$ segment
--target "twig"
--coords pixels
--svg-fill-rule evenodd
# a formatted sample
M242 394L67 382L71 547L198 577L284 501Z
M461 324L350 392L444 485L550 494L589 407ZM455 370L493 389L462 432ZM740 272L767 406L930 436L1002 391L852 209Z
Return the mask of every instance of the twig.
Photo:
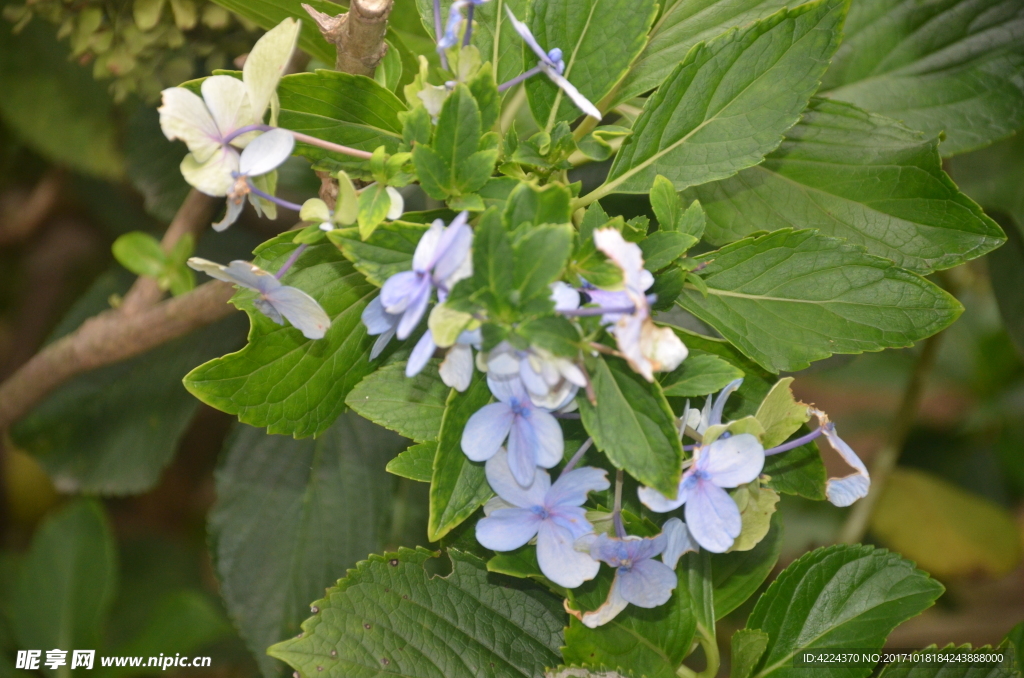
M852 544L862 541L868 528L871 516L888 479L897 462L915 421L923 393L926 378L934 362L942 333L926 338L915 363L894 420L890 427L886 442L875 457L870 467L871 485L868 495L855 504L840 532L838 542Z
M335 16L320 12L306 4L302 5L316 23L325 39L337 48L336 70L348 73L373 77L376 68L385 55L387 48L384 38L388 20L393 4L393 0L352 0L349 12Z

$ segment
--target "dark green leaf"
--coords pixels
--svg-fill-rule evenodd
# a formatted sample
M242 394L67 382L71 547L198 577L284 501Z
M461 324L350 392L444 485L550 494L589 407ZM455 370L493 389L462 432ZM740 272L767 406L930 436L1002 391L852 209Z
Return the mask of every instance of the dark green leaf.
M522 182L509 194L503 214L504 225L510 230L514 230L525 223L536 225L545 224L560 224L569 223L571 218L571 195L565 187L555 184L539 187L529 183Z
M623 469L639 481L670 497L675 497L681 472L682 449L675 426L675 418L658 383L649 384L636 374L622 360L599 357L586 362L598 403L595 408L585 397L577 397L583 424L599 450L605 453L615 466Z
M528 23L539 44L546 50L561 48L565 64L564 76L594 105L609 94L647 42L647 35L658 9L655 0L586 0L571 2L556 0L534 0L530 8ZM571 121L583 114L549 78L541 76L528 80L525 86L534 117L542 128L550 131L558 121ZM524 46L526 61L531 68L536 62L536 57L529 48Z
M514 246L513 288L518 293L520 303L525 302L539 296L546 297L550 294L548 286L560 276L571 252L573 240L573 230L570 224L548 224L532 228L519 239Z
M772 16L694 47L647 103L613 163L606 184L595 192L602 196L612 192L646 193L659 173L669 178L677 190L730 176L740 170L758 163L782 141L782 134L798 120L838 44L847 4L842 0L815 0Z
M681 256L691 247L698 242L697 238L685 233L673 231L659 231L651 234L639 243L643 254L645 268L650 271L659 271L673 262Z
M386 469L389 473L420 482L431 483L433 461L436 454L437 442L425 442L410 447L401 453L387 464Z
M473 282L476 289L489 291L488 300L495 311L500 310L513 288L514 264L510 239L502 224L500 214L496 208L490 208L481 218L479 224L476 228L473 246Z
M676 303L716 329L750 357L771 371L795 371L834 353L855 353L908 346L949 326L963 310L958 302L937 286L855 246L808 231L779 230L771 234L746 239L696 259L709 263L701 273L710 290L706 298L691 288L684 291Z
M999 227L956 187L942 169L935 138L927 139L894 121L864 112L845 103L815 99L800 122L788 132L784 143L760 165L744 170L732 178L688 190L687 195L699 198L709 217L707 239L714 244L724 244L759 231L786 228L817 228L820 232L864 246L869 253L893 260L897 265L922 274L956 266L998 247L1005 240Z
M438 449L434 459L430 493L430 513L428 527L428 536L431 541L437 541L460 524L489 499L493 494L485 479L483 464L470 461L462 451L461 442L463 429L471 416L490 401L491 395L485 379L479 371L474 371L473 380L464 394L452 389L448 398L438 437Z
M914 661L888 663L879 674L879 678L1012 678L1020 673L1013 670L1007 656L1002 663L978 665L969 663L971 659L965 655L979 654L984 655L999 654L988 646L973 649L969 644L958 647L951 644L939 649L934 644L914 654L920 657Z
M740 606L756 592L767 579L779 558L782 542L782 530L780 515L776 512L772 517L768 534L750 551L737 551L721 554L711 554L714 585L714 607L717 619L721 619Z
M455 549L447 551L454 569L448 577L430 577L423 565L434 555L427 551L402 549L397 553L371 556L328 592L328 597L315 603L319 612L304 623L302 636L273 645L270 654L289 663L303 676L343 677L400 675L409 678L475 678L479 676L518 676L532 678L542 674L545 667L557 664L564 615L556 598L510 586L496 585L479 559Z
M33 649L97 648L117 584L117 561L114 538L101 505L93 500L78 499L58 510L44 521L35 534L28 552L21 563L20 571L10 604L10 615L19 647ZM71 676L69 655L67 665L56 670L43 668L45 676ZM72 675L85 676L92 672L79 668Z
M943 0L935 2L868 0L852 4L843 43L821 85L830 97L851 102L866 109L903 121L907 126L933 136L945 132L946 138L939 149L946 156L981 147L1024 127L1024 79L1020 78L1024 62L1024 41L1020 40L1024 24L1024 5L1000 0Z
M333 323L322 340L307 340L296 328L276 324L252 306L253 292L240 291L233 300L249 315L251 326L247 346L240 351L211 361L193 370L184 379L185 387L203 402L238 417L243 423L268 428L268 432L304 437L324 432L343 410L345 396L373 367L368 360L373 339L368 337L360 319L362 311L378 290L353 268L332 243L310 245L284 278L285 283L301 289L316 299L331 318ZM256 265L275 271L295 249L291 234L284 234L257 249Z
M1006 245L991 253L987 259L988 268L993 290L1005 328L1017 348L1018 353L1024 357L1024 233L1015 223L1007 223L1006 233L1009 239Z
M770 642L753 678L803 676L803 669L793 667L793 659L798 652L818 648L837 650L845 648L880 649L893 628L931 606L943 590L943 586L894 553L868 546L837 545L807 553L787 568L760 598L747 622L747 628L756 628L768 633ZM872 667L864 667L861 671L850 672L850 676L868 676Z
M163 222L169 223L190 191L190 187L183 178L180 169L181 162L188 150L182 143L169 143L159 126L159 115L154 107L139 105L124 128L124 145L127 177L144 198L146 212Z
M445 386L437 373L438 361L432 360L419 374L412 378L405 377L406 362L389 364L368 375L353 388L346 399L346 404L362 416L417 442L436 441L450 388Z
M560 316L549 316L526 321L517 327L518 334L527 340L531 345L551 352L556 355L574 357L579 354L579 345L580 339L579 332L569 320Z
M326 0L214 0L221 6L246 18L265 30L270 30L286 18L290 17L302 20L302 27L299 39L299 47L308 54L324 63L331 64L335 63L336 53L335 48L324 40L314 22L310 20L310 16L302 7L303 3L308 4L318 11L333 15L340 13L344 8Z
M428 228L424 225L408 223L403 221L387 222L376 229L366 241L360 238L357 228L338 229L328 232L328 239L340 248L342 253L367 280L378 286L382 286L387 279L396 273L412 269L412 258L419 241Z
M266 655L268 645L298 632L300 622L308 616L309 604L350 567L380 546L387 522L392 480L385 472L385 464L402 446L401 440L349 412L316 440L296 440L289 437L268 435L257 429L239 426L228 444L227 454L216 474L217 502L210 515L210 532L223 598L234 621L267 678L283 675L284 667Z
M717 356L697 351L691 351L690 354L676 370L663 376L659 380L666 396L685 397L701 396L717 392L734 380L744 376L743 371Z

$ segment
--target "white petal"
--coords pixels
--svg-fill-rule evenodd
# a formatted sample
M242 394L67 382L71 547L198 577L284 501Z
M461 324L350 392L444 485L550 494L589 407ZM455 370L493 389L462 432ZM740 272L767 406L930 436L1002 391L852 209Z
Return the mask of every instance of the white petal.
M543 68L545 73L558 87L564 91L577 107L587 115L592 117L599 121L603 118L599 109L585 97L566 78L550 67Z
M470 345L455 343L448 351L439 368L439 373L444 383L460 392L464 392L468 387L471 381L474 367L473 356L473 351Z
M688 349L677 335L669 328L656 326L652 320L647 319L641 331L640 346L642 354L648 359L654 371L669 372L676 369L688 355Z
M201 89L205 103L218 127L220 134L226 137L239 128L255 124L263 121L257 121L251 110L245 85L239 79L226 75L215 75L207 78L203 81ZM244 142L235 145L244 146Z
M221 134L203 99L185 88L176 87L162 90L162 104L158 109L162 131L169 140L179 139L185 142L189 150L200 163L205 162L221 145Z
M678 518L673 517L662 526L663 533L667 539L666 546L661 556L663 562L674 571L680 557L687 552L698 551L697 542L692 538L686 525Z
M825 423L823 432L828 442L856 472L843 478L831 478L827 481L826 494L829 501L835 505L841 507L848 506L867 495L870 487L870 477L866 467L850 446L837 435L833 424Z
M514 479L509 465L508 452L502 447L487 462L485 466L485 473L488 483L498 496L512 505L522 508L528 508L544 505L546 495L551 485L549 473L541 469L535 467L533 482L524 488Z
M235 223L243 210L245 202L242 198L233 198L229 196L226 201L226 210L225 215L221 221L212 224L213 229L218 232L222 232Z
M270 273L248 262L237 260L231 262L228 267L199 257L191 257L187 263L190 268L207 274L216 279L220 280L258 291L265 289L271 289L281 284Z
M505 5L508 17L512 24L514 29L537 56L541 60L546 63L549 61L547 53L537 42L529 28L526 24L518 20L512 12L509 6Z
M400 218L404 212L404 200L400 192L393 187L389 186L386 187L386 191L391 200L389 209L385 218L392 221Z
M287 160L293 151L295 143L294 137L289 131L278 128L262 134L247 145L241 155L239 163L239 171L248 176L258 176L271 172Z
M617 571L605 602L600 607L593 611L584 613L581 618L582 623L589 628L596 628L607 623L613 619L628 605L628 601L623 598L619 589L619 573Z
M308 339L322 339L331 324L330 318L317 302L309 295L298 288L287 286L282 286L265 294L268 301Z
M597 576L601 564L586 553L575 550L573 535L569 530L556 524L550 520L545 520L540 525L537 537L537 553L538 563L543 574L554 583L567 588L575 588Z
M556 311L562 311L575 310L579 308L580 302L579 292L570 285L562 281L556 281L549 286L551 290L550 298L554 302Z
M676 509L685 502L685 494L681 491L681 484L676 499L669 499L653 488L642 486L638 488L638 497L643 504L653 511L660 513L666 513Z
M758 477L763 469L765 457L763 448L757 438L751 434L737 434L724 439L720 438L716 440L708 447L700 448L696 462L696 466L707 474L711 481L722 488L733 488L752 481Z
M256 43L243 64L243 81L247 90L254 117L262 121L263 115L292 56L299 34L301 23L292 18L286 18L280 24L263 35Z
M238 171L239 156L238 151L230 147L219 147L206 161L201 163L191 154L186 155L180 166L180 171L187 182L192 186L207 195L215 197L225 197L232 189L236 180L233 174Z

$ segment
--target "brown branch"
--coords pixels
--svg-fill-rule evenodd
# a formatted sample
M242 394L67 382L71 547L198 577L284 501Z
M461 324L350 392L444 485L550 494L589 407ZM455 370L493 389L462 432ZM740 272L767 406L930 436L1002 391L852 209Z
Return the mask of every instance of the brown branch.
M50 344L34 356L0 386L0 431L4 430L27 413L51 391L69 379L81 373L133 357L224 317L236 309L227 303L233 292L233 286L214 280L190 292L133 313L125 313L122 308L107 310L89 319L74 332Z
M387 46L384 41L387 23L393 4L393 0L352 0L348 13L333 16L320 12L306 4L302 5L316 23L325 39L337 48L336 69L342 72L373 77L375 70L387 51Z

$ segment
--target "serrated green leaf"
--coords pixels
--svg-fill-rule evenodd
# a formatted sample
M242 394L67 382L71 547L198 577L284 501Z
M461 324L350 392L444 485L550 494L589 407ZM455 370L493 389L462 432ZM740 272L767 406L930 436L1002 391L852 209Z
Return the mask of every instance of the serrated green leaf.
M599 357L586 361L597 400L596 406L590 404L586 397L577 397L583 424L599 451L604 452L615 466L623 469L640 482L657 490L668 497L675 497L680 477L683 453L675 425L675 418L658 383L649 384L636 374L622 360Z
M478 558L451 548L448 552L453 568L449 577L430 577L423 565L434 555L427 551L402 549L397 553L370 556L328 591L327 597L314 603L319 611L303 624L303 635L277 644L269 650L271 655L291 664L302 676L332 678L397 674L411 678L475 678L479 676L520 676L530 678L543 674L545 667L557 664L564 615L556 598L517 587L496 585Z
M706 43L696 45L645 105L644 111L634 124L634 133L628 137L614 160L605 185L594 192L601 196L612 192L645 193L659 173L669 178L677 190L730 176L740 170L758 163L782 141L782 134L798 120L836 48L846 9L845 0L818 0L782 11L742 29L730 31Z
M533 0L527 22L541 47L546 50L561 48L565 63L564 76L590 101L596 104L607 95L626 73L630 64L644 47L657 10L655 0L586 0L574 2L555 0ZM537 77L527 81L525 87L533 115L541 127L550 131L558 121L575 121L582 113L548 77ZM536 58L528 47L524 46L527 63L532 67Z
M517 326L517 333L528 341L531 345L551 352L556 355L570 357L576 357L579 353L579 345L580 339L579 332L569 320L561 316L547 316L526 321Z
M693 397L706 395L717 392L734 380L744 376L743 371L724 360L714 355L692 350L689 355L677 369L662 376L659 380L665 395L671 397Z
M442 106L431 146L416 145L413 149L412 159L424 190L432 197L441 200L450 196L471 193L485 184L490 174L497 156L495 151L480 150L481 134L481 116L479 107L466 85L459 85L449 95Z
M395 475L419 482L431 483L433 461L436 454L437 446L436 442L424 442L410 447L388 462L386 470Z
M712 0L698 4L682 0L666 0L662 5L662 12L650 33L648 44L633 64L618 90L615 99L616 103L625 101L658 87L684 58L692 47L699 42L710 40L732 28L744 26L754 21L766 18L787 5L783 0Z
M331 142L371 152L383 144L388 153L394 153L402 141L402 125L398 115L407 109L396 95L370 78L334 71L318 70L313 73L299 73L283 77L277 89L281 104L279 123L281 127L313 136ZM315 161L326 159L351 162L351 157L299 142L294 153ZM307 19L304 24L312 23Z
M437 541L464 521L490 498L493 494L485 479L483 463L471 462L462 451L461 442L463 429L471 416L490 401L491 395L485 379L479 371L474 371L472 383L463 394L452 388L448 397L438 437L438 448L434 459L430 493L430 510L428 526L428 536L431 541Z
M908 346L945 328L963 311L958 301L933 284L855 246L808 231L781 230L764 236L748 238L696 259L709 264L701 273L710 290L707 299L693 289L685 289L676 303L713 327L750 357L771 371L797 371L834 353L855 353Z
M731 639L731 661L730 678L749 678L764 652L769 642L768 635L758 629L740 629L734 633Z
M691 247L697 243L698 239L688 234L674 231L663 231L659 230L649 235L639 243L643 254L645 268L650 271L659 271L666 267L680 257Z
M880 649L893 627L929 608L943 591L943 586L915 568L913 563L885 550L859 545L838 545L816 550L804 555L784 570L758 601L747 622L747 628L758 628L770 636L768 647L753 678L779 678L803 675L803 669L792 667L797 652L818 648L828 648L833 651L848 648ZM851 671L850 676L868 676L872 667L865 667L860 671Z
M807 405L796 400L791 389L794 377L786 377L775 383L759 407L755 416L761 423L765 432L762 438L762 444L766 449L777 446L784 442L805 423L810 419Z
M378 65L374 75L374 80L387 89L393 92L397 92L403 78L403 70L402 57L399 49L395 47L391 40L386 41L387 47L384 57Z
M393 221L376 228L367 240L363 241L356 228L335 229L327 233L327 237L368 281L380 288L391 275L412 269L412 258L419 240L428 229L426 225L409 223L402 221Z
M508 196L505 208L502 215L504 224L509 231L514 230L526 223L535 225L546 224L560 224L569 223L571 218L571 195L565 187L555 184L539 187L530 183L521 182Z
M282 638L294 636L309 613L309 604L351 566L378 548L386 532L392 480L384 471L384 463L403 447L401 439L348 412L317 439L296 440L288 437L267 435L261 430L239 425L227 444L227 453L216 474L217 502L210 513L210 532L222 596L233 619L266 678L284 675L284 666L266 655L267 647Z
M363 190L359 198L358 225L360 236L363 240L368 239L383 221L391 207L391 199L384 185L378 183Z
M746 551L736 551L720 554L711 554L714 591L714 607L717 619L721 619L740 606L756 592L767 579L779 558L782 542L782 525L780 516L776 513L771 517L769 531L753 549Z
M249 315L251 325L247 345L242 350L205 363L184 377L185 386L195 396L213 407L237 416L243 423L268 428L268 432L304 437L324 432L343 410L346 395L373 367L368 359L372 343L360 319L363 309L378 291L342 256L334 244L310 245L284 278L285 283L303 290L317 301L333 321L323 340L307 340L295 327L277 325L252 306L253 292L239 291L233 301ZM277 270L297 247L291 240L291 234L284 234L257 249L256 264L268 270Z
M573 237L573 227L568 224L548 224L531 228L514 246L513 288L518 294L520 304L540 296L545 298L551 294L548 286L558 278L564 268L572 249Z
M1000 645L1000 647L1011 648L1015 655L1015 665L1019 673L1024 663L1024 621L1014 626Z
M871 111L901 120L909 127L933 136L945 132L946 138L939 149L946 156L981 147L1024 127L1024 80L1020 79L1024 62L1024 43L1020 38L1024 25L1024 6L993 0L978 2L951 0L923 4L910 0L897 1L869 0L853 3L843 43L823 81L822 88L830 97L853 103Z
M450 390L441 380L437 372L438 360L432 360L419 374L411 378L405 376L406 362L389 364L371 373L355 386L346 398L346 404L362 416L417 442L436 441Z
M714 244L724 244L755 232L791 227L808 228L867 247L867 252L893 260L897 265L922 274L956 266L998 247L1005 239L999 227L959 190L942 169L936 138L927 139L892 120L871 114L844 103L815 98L799 123L788 131L782 145L762 163L725 180L689 189L684 195L699 198L708 215L707 240Z
M968 644L957 647L951 644L939 649L934 644L915 652L916 661L898 662L887 664L879 674L879 678L1012 678L1019 675L1012 667L1008 656L1000 664L971 664L968 657L963 655L976 654L987 655L998 654L988 646L973 648Z
M486 301L493 311L498 312L507 305L505 301L513 287L514 266L512 249L509 237L503 226L500 214L496 208L490 208L481 218L475 232L473 248L473 283L476 289L490 291Z
M756 481L736 489L732 494L733 499L740 508L742 524L741 531L730 548L728 552L739 552L750 551L765 538L770 528L771 517L776 513L776 505L781 497L771 488L761 486L760 481Z
M117 557L114 538L101 504L94 500L78 499L51 514L34 534L31 546L22 561L9 605L9 613L19 648L96 648L100 643L105 622L117 586ZM71 673L69 664L58 669L42 668L43 674L50 677L90 674L84 667Z

